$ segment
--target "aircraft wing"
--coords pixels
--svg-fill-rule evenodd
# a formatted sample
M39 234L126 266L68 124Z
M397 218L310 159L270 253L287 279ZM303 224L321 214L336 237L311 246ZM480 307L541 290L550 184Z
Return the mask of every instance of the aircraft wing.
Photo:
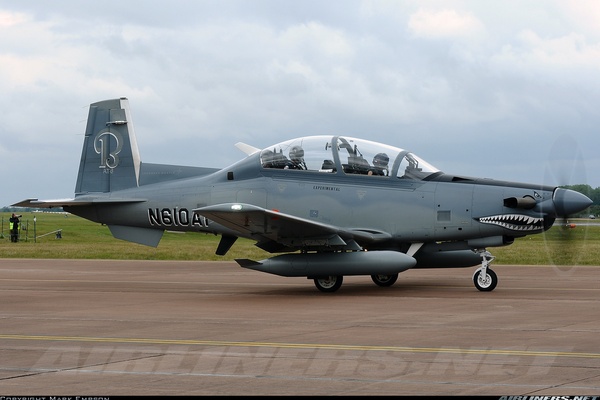
M231 203L222 204L194 209L193 212L201 215L247 237L251 237L259 242L259 248L274 248L274 242L281 246L296 248L301 247L328 247L337 246L350 249L361 249L358 243L365 242L371 243L388 239L390 235L385 232L356 228L342 228L313 220L282 213L276 210L270 210L249 204Z

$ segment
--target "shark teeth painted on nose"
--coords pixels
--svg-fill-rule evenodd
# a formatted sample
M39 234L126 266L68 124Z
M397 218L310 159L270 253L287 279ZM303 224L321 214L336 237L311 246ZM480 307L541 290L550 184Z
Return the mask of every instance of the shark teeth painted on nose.
M486 224L496 225L515 231L533 231L542 229L544 220L541 218L518 214L505 214L501 215L498 215L476 218L477 221Z

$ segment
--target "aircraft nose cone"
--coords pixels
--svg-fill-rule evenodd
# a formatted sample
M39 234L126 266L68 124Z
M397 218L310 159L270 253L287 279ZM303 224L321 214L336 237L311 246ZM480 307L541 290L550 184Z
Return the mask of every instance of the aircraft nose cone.
M557 188L554 193L553 200L556 212L558 216L567 216L583 210L593 204L592 200L586 196L578 192L567 189Z

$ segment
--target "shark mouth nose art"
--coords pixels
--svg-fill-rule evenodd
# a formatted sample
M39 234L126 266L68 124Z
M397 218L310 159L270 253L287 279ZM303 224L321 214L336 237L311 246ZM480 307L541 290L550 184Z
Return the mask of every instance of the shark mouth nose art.
M504 227L504 228L516 231L533 231L543 229L544 218L534 217L518 214L502 214L504 215L499 215L475 218L478 222Z

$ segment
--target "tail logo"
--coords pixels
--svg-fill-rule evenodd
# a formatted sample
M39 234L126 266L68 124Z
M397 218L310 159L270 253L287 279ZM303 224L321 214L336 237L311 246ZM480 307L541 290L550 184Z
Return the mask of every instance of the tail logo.
M96 153L100 155L100 163L99 168L103 169L105 173L112 173L114 168L118 167L120 159L118 155L121 151L123 146L123 140L121 135L117 132L112 132L104 130L97 134L94 140L94 149ZM114 148L111 150L111 143Z

